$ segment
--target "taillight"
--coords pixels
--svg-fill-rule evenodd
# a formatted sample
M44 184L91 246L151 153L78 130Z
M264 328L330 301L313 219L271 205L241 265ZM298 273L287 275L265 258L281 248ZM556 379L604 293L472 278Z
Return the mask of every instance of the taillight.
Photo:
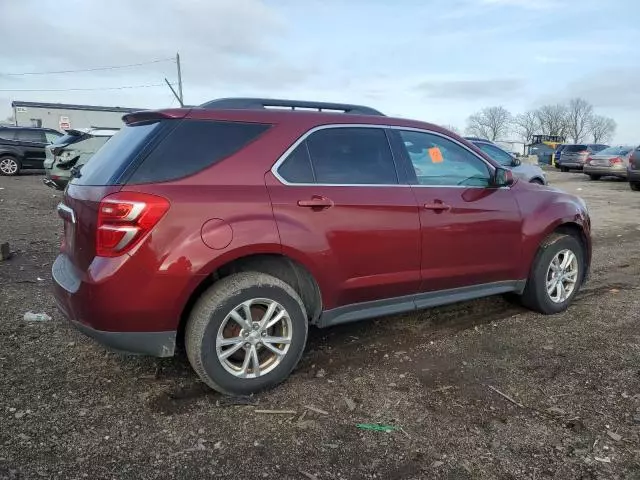
M620 157L614 157L609 160L610 165L620 164L624 162L623 161Z
M159 221L167 211L170 205L167 199L154 195L136 192L118 192L104 198L99 205L96 241L96 255L106 257L120 256L133 248Z
M591 164L593 160L591 157L588 157L586 161L586 164L592 165Z

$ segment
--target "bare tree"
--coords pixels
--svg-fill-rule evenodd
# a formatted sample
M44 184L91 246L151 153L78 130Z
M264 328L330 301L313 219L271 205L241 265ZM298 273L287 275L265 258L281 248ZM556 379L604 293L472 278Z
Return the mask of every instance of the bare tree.
M461 130L457 127L453 125L448 124L446 125L441 125L441 127L446 129L457 134L458 135L462 135L462 134Z
M481 137L493 141L504 137L510 130L512 122L512 114L502 106L496 106L494 107L488 107L468 117L466 132L471 135Z
M581 98L574 98L569 101L567 112L567 136L576 144L583 142L589 132L589 126L593 117L593 106L588 102Z
M592 116L588 129L594 143L606 142L612 139L617 127L616 121L611 118L599 115Z
M524 113L517 115L514 120L515 131L526 145L532 142L533 135L540 130L540 127L537 115L535 111L528 111Z
M536 114L542 135L553 135L566 136L568 128L568 124L567 120L568 116L567 111L567 107L558 103L557 105L545 105L536 110Z

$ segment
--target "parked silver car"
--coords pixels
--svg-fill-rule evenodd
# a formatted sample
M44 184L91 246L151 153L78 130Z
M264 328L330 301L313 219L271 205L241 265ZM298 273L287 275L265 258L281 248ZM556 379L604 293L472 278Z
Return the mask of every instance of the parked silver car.
M557 165L562 172L567 172L571 169L583 169L584 166L588 157L609 147L608 145L598 144L574 144L572 145L568 145L563 149L560 157L557 163Z
M633 146L616 146L607 148L589 156L586 161L583 170L592 180L598 180L604 176L614 176L620 178L627 178L627 170L629 166L629 160L634 150Z
M520 160L488 140L466 138L470 141L495 161L508 168L512 171L515 176L527 182L539 184L543 185L547 184L546 178L543 171L539 166L531 164L523 164Z

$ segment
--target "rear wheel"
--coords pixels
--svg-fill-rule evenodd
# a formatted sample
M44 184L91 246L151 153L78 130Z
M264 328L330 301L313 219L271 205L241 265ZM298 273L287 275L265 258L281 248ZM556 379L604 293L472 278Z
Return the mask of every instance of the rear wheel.
M581 286L584 266L584 253L582 245L575 237L563 234L551 234L540 247L533 264L522 299L523 304L529 308L544 314L553 314L566 310Z
M593 174L589 174L589 176L590 180L595 181L596 181L600 180L601 176L602 175Z
M630 186L631 190L636 191L640 191L640 182L630 182Z
M7 176L14 176L19 174L20 168L20 164L18 160L13 157L9 156L0 157L0 174Z
M267 274L255 272L246 272L232 275L217 282L202 295L192 310L185 332L185 344L188 358L193 368L203 381L212 388L222 393L236 395L246 395L275 386L287 378L302 356L306 342L308 327L306 311L301 299L291 286L280 280Z

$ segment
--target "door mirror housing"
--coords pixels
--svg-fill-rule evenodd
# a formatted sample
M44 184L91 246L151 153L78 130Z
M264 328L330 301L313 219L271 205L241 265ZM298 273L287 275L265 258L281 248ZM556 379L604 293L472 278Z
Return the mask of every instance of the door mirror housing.
M502 168L497 168L494 174L493 181L493 186L498 187L508 187L514 184L514 177L512 171L508 169Z
M515 157L512 160L511 166L512 165L514 167L520 166L522 164L521 160Z

